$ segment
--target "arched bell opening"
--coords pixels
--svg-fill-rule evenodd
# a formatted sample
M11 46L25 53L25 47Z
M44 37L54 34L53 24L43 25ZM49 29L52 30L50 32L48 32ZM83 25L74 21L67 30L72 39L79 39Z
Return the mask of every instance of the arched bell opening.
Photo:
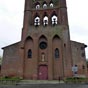
M40 26L40 17L38 13L36 13L34 17L34 26L36 27Z
M38 9L40 8L40 3L38 2L35 3L35 8Z
M51 0L49 4L49 5L52 9L54 6L53 1Z
M52 26L54 26L58 24L58 19L57 15L55 11L54 10L51 16L51 22Z
M46 9L47 7L47 2L45 0L43 3L43 8Z
M48 24L48 17L47 12L44 12L43 19L43 26L47 26Z

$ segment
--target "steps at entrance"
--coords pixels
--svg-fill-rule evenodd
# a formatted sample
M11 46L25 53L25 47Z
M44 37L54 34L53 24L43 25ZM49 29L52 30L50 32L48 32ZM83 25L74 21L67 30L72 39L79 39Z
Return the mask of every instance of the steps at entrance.
M78 84L70 83L72 84L67 84L62 81L54 80L51 81L47 80L21 80L20 82L15 85L0 85L0 88L88 88L88 84Z
M25 84L19 85L0 85L0 88L88 88L88 85L86 84L66 84L62 83L64 84L33 84L23 85Z
M52 80L53 81L49 80L22 80L17 84L55 84L64 83L64 81Z

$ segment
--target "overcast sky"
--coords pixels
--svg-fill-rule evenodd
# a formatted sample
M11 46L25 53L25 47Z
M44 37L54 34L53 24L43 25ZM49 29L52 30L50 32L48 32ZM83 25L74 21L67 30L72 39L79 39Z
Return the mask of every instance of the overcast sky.
M0 0L0 55L1 57L2 53L1 47L3 47L16 42L20 41L21 37L21 32L23 25L23 21L24 5L24 0ZM88 7L88 0L67 0L68 13L69 27L70 31L71 39L72 40L84 43L87 45L88 45L88 9L87 11ZM86 56L88 59L88 48L86 48Z

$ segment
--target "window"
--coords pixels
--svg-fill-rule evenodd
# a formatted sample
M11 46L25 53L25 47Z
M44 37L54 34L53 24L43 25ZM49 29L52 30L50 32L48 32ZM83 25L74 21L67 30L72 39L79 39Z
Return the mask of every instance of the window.
M77 74L78 70L78 66L75 64L72 68L72 69L74 76Z
M37 6L36 4L36 9L39 9L40 7L39 3Z
M47 4L43 4L43 8L47 8Z
M66 47L66 44L64 42L64 47Z
M45 0L43 3L43 8L47 8L47 4Z
M41 42L39 45L40 48L42 49L46 49L47 47L47 43L45 42Z
M40 8L40 3L38 2L37 1L35 5L37 10L38 9Z
M57 24L57 16L55 15L53 15L51 19L53 27L54 26Z
M48 25L48 16L44 16L43 21L43 25L46 26Z
M41 25L40 24L40 19L37 15L37 17L35 17L34 21L34 25L37 26Z
M32 52L30 48L28 51L28 58L32 58Z
M53 7L53 3L52 4L51 2L50 7Z
M59 58L59 49L57 47L55 50L55 57L56 59Z
M53 7L54 6L52 1L50 1L50 7Z

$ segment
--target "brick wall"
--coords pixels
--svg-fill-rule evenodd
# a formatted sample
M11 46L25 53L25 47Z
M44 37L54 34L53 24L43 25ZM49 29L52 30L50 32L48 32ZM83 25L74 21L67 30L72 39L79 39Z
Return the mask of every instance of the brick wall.
M21 59L19 53L19 44L21 43L18 43L11 45L4 48L2 49L4 49L3 58L1 69L1 74L4 76L19 76L20 72L20 68L21 62L20 63Z

